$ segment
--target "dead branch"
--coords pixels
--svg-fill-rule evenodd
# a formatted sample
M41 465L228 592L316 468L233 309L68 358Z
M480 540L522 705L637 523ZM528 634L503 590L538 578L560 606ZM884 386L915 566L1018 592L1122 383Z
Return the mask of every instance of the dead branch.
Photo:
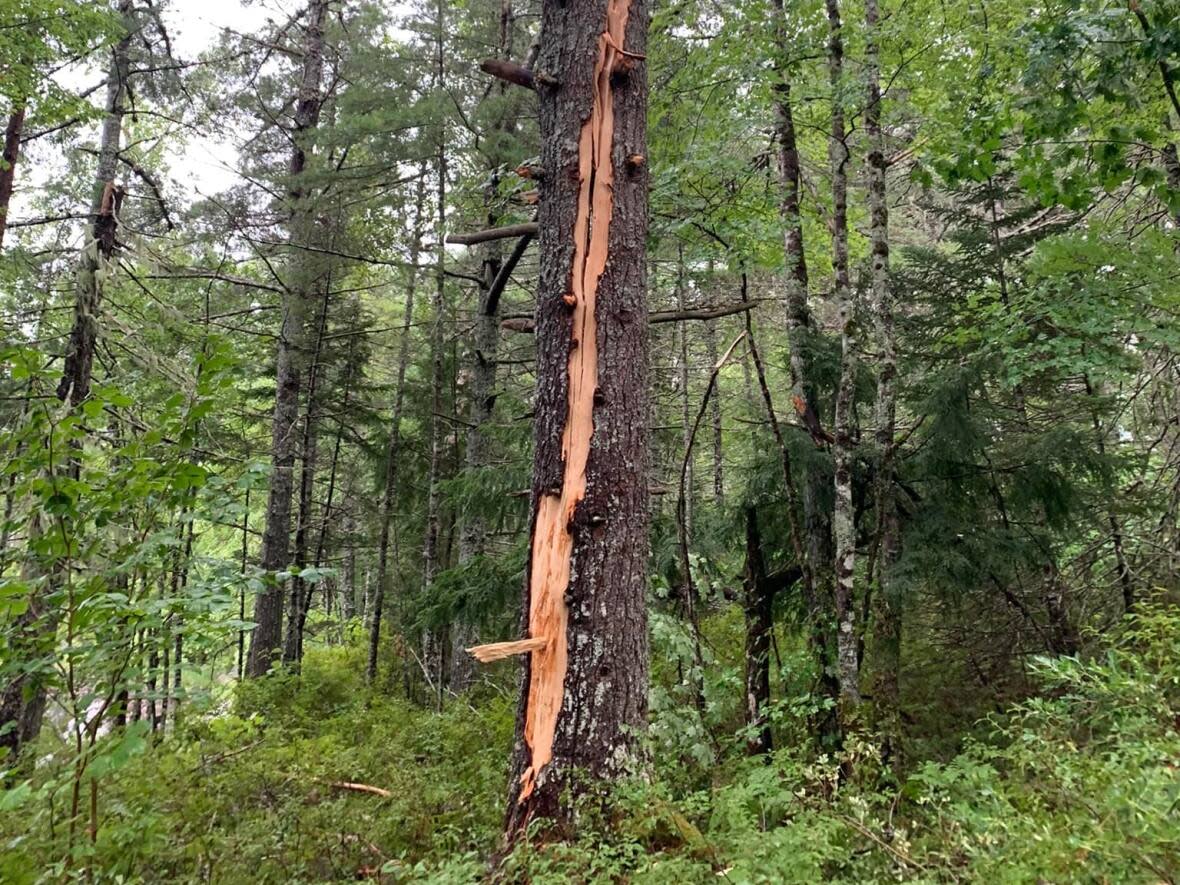
M467 234L449 234L445 240L447 244L474 245L499 239L536 235L539 228L537 222L527 222L498 228L494 228Z

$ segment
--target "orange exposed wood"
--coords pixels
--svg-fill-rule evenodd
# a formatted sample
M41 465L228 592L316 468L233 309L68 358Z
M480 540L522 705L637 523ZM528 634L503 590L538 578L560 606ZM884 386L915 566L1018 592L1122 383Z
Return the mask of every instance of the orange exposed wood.
M500 660L511 656L538 651L545 646L548 640L544 637L526 639L481 645L465 649L481 663L488 663Z
M611 74L625 57L623 45L630 0L608 0L606 30L600 35L594 73L594 94L590 118L583 124L579 141L579 192L573 232L575 248L570 290L563 298L572 308L572 326L568 372L568 407L562 442L564 469L561 494L544 494L538 502L531 549L529 639L472 648L471 653L481 660L528 652L532 654L524 733L532 762L521 778L520 803L530 797L541 769L551 761L567 666L567 611L565 596L570 580L573 546L572 519L586 492L586 472L594 427L593 407L598 375L596 300L599 280L607 264L610 222L613 208L613 180L612 151L614 124Z

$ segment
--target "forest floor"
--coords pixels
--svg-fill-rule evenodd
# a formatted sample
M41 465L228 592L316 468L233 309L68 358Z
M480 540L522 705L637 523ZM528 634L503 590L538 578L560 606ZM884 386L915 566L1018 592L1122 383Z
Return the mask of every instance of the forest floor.
M497 881L572 882L1175 882L1180 872L1180 619L1159 609L1127 624L1120 638L1086 660L1040 661L1032 674L1044 691L990 718L938 761L910 760L901 785L881 768L870 738L851 738L840 755L819 753L806 738L807 697L787 697L776 707L776 737L782 747L768 760L745 759L734 667L715 661L704 722L669 677L671 649L658 646L648 770L582 814L579 840L558 845L527 841L496 870ZM0 795L0 882L29 883L89 875L95 882L473 882L491 875L490 859L498 853L515 706L510 663L470 694L435 712L363 683L364 651L358 646L310 649L300 677L276 677L249 685L201 710L195 699L179 730L159 741L127 739L114 747L97 796L99 829L68 867L62 859L68 842L67 797L44 770ZM714 618L707 629L724 634L739 623L730 613ZM840 763L851 766L852 778L839 778ZM779 676L795 663L788 649Z

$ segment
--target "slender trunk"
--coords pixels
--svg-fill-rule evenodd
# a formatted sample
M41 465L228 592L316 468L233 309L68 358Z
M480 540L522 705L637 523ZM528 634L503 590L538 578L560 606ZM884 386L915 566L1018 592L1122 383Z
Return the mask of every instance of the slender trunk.
M357 566L356 545L353 537L355 530L354 518L351 509L345 511L342 529L342 533L347 540L348 546L345 556L344 577L341 612L343 621L350 621L358 615L357 592L357 579L358 573Z
M503 266L501 241L497 239L483 245L474 345L470 357L471 385L465 460L467 470L474 473L487 467L486 437L494 406L499 340L499 294L493 288ZM463 650L479 641L473 612L465 612L453 626L449 684L451 691L462 692L469 687L475 675L473 660ZM505 148L506 137L490 139L486 160L490 177L484 191L486 228L495 228L499 222L498 201L499 171L510 158ZM459 546L459 564L463 566L486 551L486 522L478 512L466 512L461 515ZM515 17L513 0L500 0L499 58L512 58ZM492 124L495 133L510 137L516 130L517 109L507 102L508 83L498 79L493 89L505 106L503 114Z
M880 734L884 762L897 768L901 767L899 674L901 646L901 612L899 594L893 571L900 554L900 531L894 484L897 366L893 292L890 283L886 144L882 121L882 103L877 0L865 0L867 101L865 111L865 125L869 143L868 162L870 225L872 310L877 346L875 421L876 466L875 485L877 546L875 591L871 597L869 645L873 667L872 696L874 726ZM868 574L868 588L874 588L874 574Z
M529 639L476 649L481 660L517 653L526 654L507 821L510 840L519 837L526 822L540 818L568 827L573 808L566 802L627 771L646 714L648 659L645 600L648 548L647 426L648 337L644 255L647 224L646 95L645 47L648 16L646 0L590 0L577 4L543 0L539 70L561 73L561 87L540 89L541 167L554 172L541 179L540 229L541 274L537 308L537 384L531 547L524 601Z
M719 390L712 397L710 404L710 413L712 437L712 480L714 501L719 505L724 505L723 448L721 399ZM706 356L710 365L716 365L718 357L716 327L714 320L704 322Z
M799 570L803 598L807 607L808 641L818 666L817 686L822 696L835 702L839 695L839 686L832 668L828 666L830 641L824 622L818 612L818 595L814 576L804 544L804 532L796 515L802 508L793 469L791 456L780 427L766 375L754 335L752 312L746 311L745 316L746 338L771 430L780 451L786 495L788 534L796 564ZM815 726L821 745L837 745L841 738L839 720L833 707L816 715ZM747 274L743 272L741 276L741 293L743 303L749 300Z
M422 168L418 179L415 209L414 231L411 245L405 307L400 339L397 372L390 430L385 453L386 457L385 483L382 503L375 584L371 599L366 601L369 618L369 650L367 668L367 679L371 684L376 676L381 625L387 592L390 539L396 497L401 440L400 431L404 399L405 378L411 350L411 334L415 292L418 278L417 265L421 250L425 207L425 193L426 171Z
M330 278L328 274L320 307L313 350L307 373L306 404L301 437L299 507L294 538L293 565L301 570L308 565L309 536L311 531L314 506L314 493L318 451L318 392L323 346L329 311ZM283 663L298 672L303 653L303 638L313 585L296 575L292 580L290 596L291 604L283 650Z
M10 115L5 132L2 159L0 163L0 249L3 245L3 241L8 219L8 212L15 181L15 166L19 159L20 143L27 107L26 103L21 101Z
M780 196L780 216L785 230L784 243L787 265L785 300L793 406L817 445L827 444L820 421L820 400L815 368L819 338L808 303L809 276L806 261L800 199L801 187L801 166L791 102L791 80L784 61L790 54L788 27L782 0L772 0L776 46L773 90ZM840 690L832 668L826 601L831 597L832 527L827 502L829 487L822 470L807 470L801 481L800 495L803 518L802 541L805 573L803 586L810 625L809 635L820 675L821 691L835 700ZM834 719L827 718L820 725L823 739L831 743L839 739Z
M768 755L774 749L769 715L770 697L770 658L773 623L773 596L769 587L755 508L746 507L746 559L744 580L745 646L745 720L747 731L747 755Z
M831 228L836 302L839 310L841 341L841 361L834 420L834 491L833 532L835 544L835 606L837 622L837 654L841 696L848 716L860 702L856 628L855 579L856 531L852 487L855 452L855 386L857 362L854 329L854 308L849 269L847 207L847 168L849 157L846 138L842 91L844 85L842 24L837 0L825 0L829 24L828 65L831 90L831 132L828 145L833 201Z
M1111 540L1116 562L1116 571L1122 594L1124 612L1129 613L1133 610L1135 601L1134 585L1129 565L1124 551L1122 527L1113 509L1108 511L1107 521L1111 531ZM1091 420L1095 435L1096 448L1099 456L1104 458L1106 454L1105 437L1097 409L1092 407ZM1088 374L1084 374L1083 378L1087 394L1092 400L1095 395L1095 390Z
M172 689L170 693L168 715L175 726L177 722L183 685L182 667L184 658L183 649L184 619L182 614L177 614L175 628L172 641L173 663ZM173 589L173 599L179 600L185 592L188 584L190 566L194 541L194 524L190 516L185 529L185 541L177 561ZM190 507L196 496L194 491L189 495Z
M260 565L266 574L267 586L256 596L247 672L253 678L267 673L281 649L283 618L283 589L274 574L289 565L291 516L294 468L298 446L299 401L305 355L306 319L311 294L318 290L319 257L308 249L295 248L293 258L295 264L293 284L284 291L282 325L277 346L275 407L273 415L271 469ZM294 146L290 166L291 242L298 247L310 244L316 237L316 226L310 193L302 179L312 147L311 138L317 126L323 99L321 88L324 67L323 46L328 0L309 0L300 82L291 137Z
M440 484L443 441L442 427L444 372L444 331L447 313L445 260L446 204L448 161L446 150L447 133L444 120L439 127L437 147L436 216L435 245L436 249L435 284L431 338L431 412L429 423L426 530L423 552L423 585L426 597L430 597L439 566L440 516ZM428 629L423 636L422 658L426 677L437 704L442 701L445 654L442 629ZM444 7L441 0L436 7L437 16L435 89L444 90L445 64L443 47Z
M242 576L242 585L239 591L239 621L245 622L246 608L246 599L245 576L249 559L249 527L250 491L247 487L244 503L241 542L240 569ZM246 630L239 629L237 637L237 662L236 672L239 680L245 677L246 652L245 642L246 636Z

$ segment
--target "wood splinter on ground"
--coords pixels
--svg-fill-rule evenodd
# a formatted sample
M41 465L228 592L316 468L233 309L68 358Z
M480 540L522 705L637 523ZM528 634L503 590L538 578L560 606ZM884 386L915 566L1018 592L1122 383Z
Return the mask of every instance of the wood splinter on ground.
M594 427L593 412L598 373L596 302L599 279L606 268L613 201L613 168L611 155L614 130L613 90L609 79L626 56L623 45L630 0L609 0L605 30L600 34L594 72L594 95L590 117L584 122L579 141L579 193L573 231L575 248L567 303L572 307L572 325L568 371L568 407L562 442L564 469L561 490L539 496L531 545L529 588L529 639L473 647L467 650L482 663L517 654L532 653L524 732L532 762L522 775L518 802L523 803L532 794L539 773L551 759L558 714L562 704L567 662L567 611L565 596L569 586L574 537L571 529L574 514L586 491L586 470Z

